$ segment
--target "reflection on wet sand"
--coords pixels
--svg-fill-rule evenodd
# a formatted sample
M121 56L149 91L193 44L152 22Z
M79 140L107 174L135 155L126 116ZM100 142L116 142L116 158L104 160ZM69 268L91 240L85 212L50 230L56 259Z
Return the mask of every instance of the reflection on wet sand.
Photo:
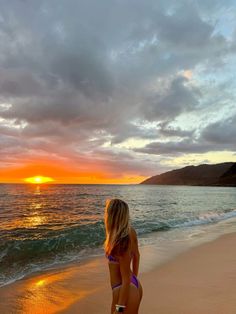
M79 301L91 294L103 288L105 280L103 276L97 275L103 266L99 259L88 262L81 267L80 265L73 265L64 269L54 270L48 271L43 274L37 275L33 277L27 278L7 286L1 288L0 301L6 300L0 304L0 314L10 313L12 309L14 313L22 313L26 314L30 313L39 314L51 314L56 313L70 307L74 303ZM91 285L92 280L93 280L93 284Z

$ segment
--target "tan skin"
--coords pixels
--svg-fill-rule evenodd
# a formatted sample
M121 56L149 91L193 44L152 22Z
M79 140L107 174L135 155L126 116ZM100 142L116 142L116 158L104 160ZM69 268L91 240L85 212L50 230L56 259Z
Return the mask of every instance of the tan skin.
M129 282L132 274L132 273L136 276L138 275L140 254L139 253L137 236L135 230L131 227L130 234L130 245L127 251L121 256L117 256L120 264L115 264L109 263L110 279L111 285L114 285L118 283L122 282L122 286L112 289L112 297L111 314L117 314L115 308L115 304L126 305L124 312L126 314L138 314L139 307L142 297L143 292L142 287L140 283L138 288Z

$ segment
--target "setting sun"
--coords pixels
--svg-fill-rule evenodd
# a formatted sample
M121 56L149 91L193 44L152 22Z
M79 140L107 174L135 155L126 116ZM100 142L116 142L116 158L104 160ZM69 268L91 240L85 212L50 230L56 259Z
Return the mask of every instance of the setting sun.
M40 184L50 182L56 181L53 178L41 176L35 176L33 177L25 178L24 181L30 183L36 184Z

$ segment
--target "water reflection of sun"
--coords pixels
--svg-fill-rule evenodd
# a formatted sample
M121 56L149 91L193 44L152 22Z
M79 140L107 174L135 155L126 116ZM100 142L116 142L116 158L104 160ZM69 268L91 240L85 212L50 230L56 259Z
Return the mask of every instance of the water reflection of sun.
M39 176L35 176L33 177L25 178L24 181L28 183L39 184L51 182L55 181L54 179L50 177Z

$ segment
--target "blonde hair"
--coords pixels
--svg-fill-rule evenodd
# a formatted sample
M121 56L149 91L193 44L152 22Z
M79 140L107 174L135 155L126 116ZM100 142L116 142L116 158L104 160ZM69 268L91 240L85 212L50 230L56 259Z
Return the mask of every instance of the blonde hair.
M129 212L129 208L127 203L119 199L112 199L106 201L104 222L105 220L106 239L104 244L104 248L106 255L114 254L117 255L122 255L128 248L130 240L129 238L130 226Z

